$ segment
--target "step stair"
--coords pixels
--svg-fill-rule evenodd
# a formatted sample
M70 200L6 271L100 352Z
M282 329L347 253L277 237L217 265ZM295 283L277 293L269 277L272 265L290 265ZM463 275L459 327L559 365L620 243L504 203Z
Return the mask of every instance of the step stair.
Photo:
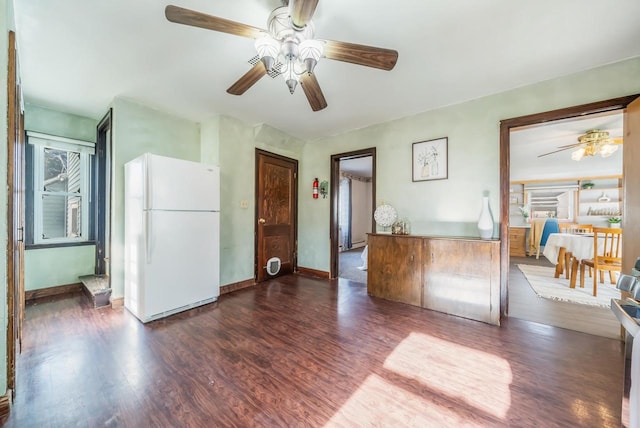
M83 290L90 300L95 308L105 307L110 305L110 301L111 291L109 277L106 275L86 275L78 277L83 285Z

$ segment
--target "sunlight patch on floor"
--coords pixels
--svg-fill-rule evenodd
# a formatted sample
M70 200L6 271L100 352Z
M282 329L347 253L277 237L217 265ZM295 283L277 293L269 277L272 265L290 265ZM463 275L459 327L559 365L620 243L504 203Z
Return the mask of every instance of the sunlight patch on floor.
M588 401L578 398L573 401L571 407L571 411L575 416L576 426L586 426L594 421L601 421L602 425L600 426L606 426L605 421L615 419L615 417L606 406L599 404L594 407L593 403L589 403Z
M415 427L446 426L484 426L480 423L471 425L461 417L453 410L411 393L373 373L364 381L356 391L333 416L325 426L327 427L340 426Z
M438 394L464 402L468 406L479 410L490 416L504 419L511 405L510 385L513 379L509 362L498 356L423 334L412 333L403 340L385 360L384 368L405 377L419 382Z

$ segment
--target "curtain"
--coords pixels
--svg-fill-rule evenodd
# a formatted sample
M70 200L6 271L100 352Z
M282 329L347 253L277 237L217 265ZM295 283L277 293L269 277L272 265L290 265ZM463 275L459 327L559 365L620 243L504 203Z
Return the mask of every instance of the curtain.
M341 179L339 192L340 196L339 201L339 223L341 236L340 236L343 251L351 249L352 245L352 235L351 231L352 227L352 216L351 179L346 177Z

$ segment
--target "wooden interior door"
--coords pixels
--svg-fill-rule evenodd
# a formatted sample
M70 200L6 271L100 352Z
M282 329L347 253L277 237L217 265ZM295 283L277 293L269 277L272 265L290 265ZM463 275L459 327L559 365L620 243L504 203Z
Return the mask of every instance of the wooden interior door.
M21 92L18 80L15 44L15 33L10 31L9 36L8 89L7 87L8 123L7 150L8 154L7 185L9 191L7 213L8 240L7 251L8 317L7 346L7 388L15 396L16 357L21 345L22 325L24 317L24 227L24 201L25 195L24 184L25 180L24 171L25 154L24 135L24 119L21 109Z
M296 269L297 239L297 177L298 161L256 149L256 233L255 256L255 270L256 282L261 282L270 278L291 273ZM281 261L281 268L277 275L269 275L266 268L268 259L278 257Z
M624 116L623 165L623 198L624 202L623 209L623 226L624 235L622 253L622 273L629 274L640 254L640 240L636 238L640 235L640 97L628 105Z

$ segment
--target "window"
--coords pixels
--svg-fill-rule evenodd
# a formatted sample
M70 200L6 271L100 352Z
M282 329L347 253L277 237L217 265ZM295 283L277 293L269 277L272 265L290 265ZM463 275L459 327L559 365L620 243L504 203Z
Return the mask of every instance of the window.
M32 199L28 205L32 208L31 222L28 226L32 232L32 244L55 244L79 242L89 240L90 205L90 171L95 144L81 141L28 132L28 140L31 156L27 157L27 170L31 177L28 181L29 195Z

